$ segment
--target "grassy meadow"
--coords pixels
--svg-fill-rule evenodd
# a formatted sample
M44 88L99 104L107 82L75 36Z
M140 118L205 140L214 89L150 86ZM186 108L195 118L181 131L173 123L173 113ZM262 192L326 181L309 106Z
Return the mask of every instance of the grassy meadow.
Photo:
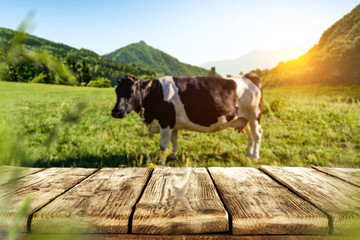
M110 114L116 99L114 89L87 88L40 84L32 84L5 82L0 81L0 163L25 166L46 167L60 166L93 167L145 166L153 167L159 158L160 152L158 134L151 138L146 135L147 153L143 145L142 126L140 117L133 113L121 120L112 118ZM257 161L245 157L247 142L246 134L229 129L216 133L205 134L187 131L179 131L179 148L176 165L194 167L203 166L257 166L263 164L270 165L303 166L360 167L360 86L336 87L308 86L306 87L285 87L264 89L264 111L261 122L264 130L261 149L261 159Z

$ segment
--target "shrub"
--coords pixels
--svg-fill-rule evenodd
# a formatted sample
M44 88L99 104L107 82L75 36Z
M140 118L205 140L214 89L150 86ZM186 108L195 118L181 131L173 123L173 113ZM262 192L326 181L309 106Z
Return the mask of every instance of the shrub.
M111 81L109 79L101 77L99 77L95 80L93 80L88 83L87 86L90 87L107 88L112 87L111 85Z

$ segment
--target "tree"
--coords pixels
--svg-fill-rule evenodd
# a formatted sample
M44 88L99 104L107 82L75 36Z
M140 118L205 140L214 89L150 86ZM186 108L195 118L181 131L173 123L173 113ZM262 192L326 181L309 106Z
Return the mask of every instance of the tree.
M88 84L92 78L89 66L87 65L85 61L81 60L79 60L76 66L77 70L77 80L80 86L82 82Z
M77 69L76 70L76 65L74 60L73 57L72 57L69 55L67 55L64 60L66 65L67 65L69 69L70 69L75 73Z

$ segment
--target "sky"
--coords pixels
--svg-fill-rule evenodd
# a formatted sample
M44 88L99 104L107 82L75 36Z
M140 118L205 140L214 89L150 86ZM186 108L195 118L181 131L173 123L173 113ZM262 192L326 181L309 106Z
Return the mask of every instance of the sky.
M214 0L77 0L0 0L0 26L16 30L27 14L31 11L35 14L29 23L28 32L33 35L57 42L66 44L79 49L84 48L91 50L101 55L108 53L132 43L142 41L175 57L180 61L196 65L215 60L234 59L254 50L265 50L296 46L304 44L316 44L324 31L343 16L352 10L360 2L352 0Z

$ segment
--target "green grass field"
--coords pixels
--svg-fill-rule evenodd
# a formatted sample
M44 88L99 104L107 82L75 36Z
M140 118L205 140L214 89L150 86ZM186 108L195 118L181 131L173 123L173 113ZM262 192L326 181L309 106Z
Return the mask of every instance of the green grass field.
M154 166L159 157L159 134L152 138L146 137L148 156L143 146L142 127L140 117L133 113L126 118L121 120L112 118L110 114L116 99L114 89L101 89L35 84L0 82L0 160L2 164L45 167L58 166L98 167L139 166ZM257 161L245 157L247 138L246 133L239 133L229 128L221 132L208 134L185 131L180 131L179 136L178 166L257 166L262 164L271 165L302 166L360 167L360 86L331 87L307 86L309 87L274 88L264 90L264 113L262 118L263 134L261 150L261 159Z

